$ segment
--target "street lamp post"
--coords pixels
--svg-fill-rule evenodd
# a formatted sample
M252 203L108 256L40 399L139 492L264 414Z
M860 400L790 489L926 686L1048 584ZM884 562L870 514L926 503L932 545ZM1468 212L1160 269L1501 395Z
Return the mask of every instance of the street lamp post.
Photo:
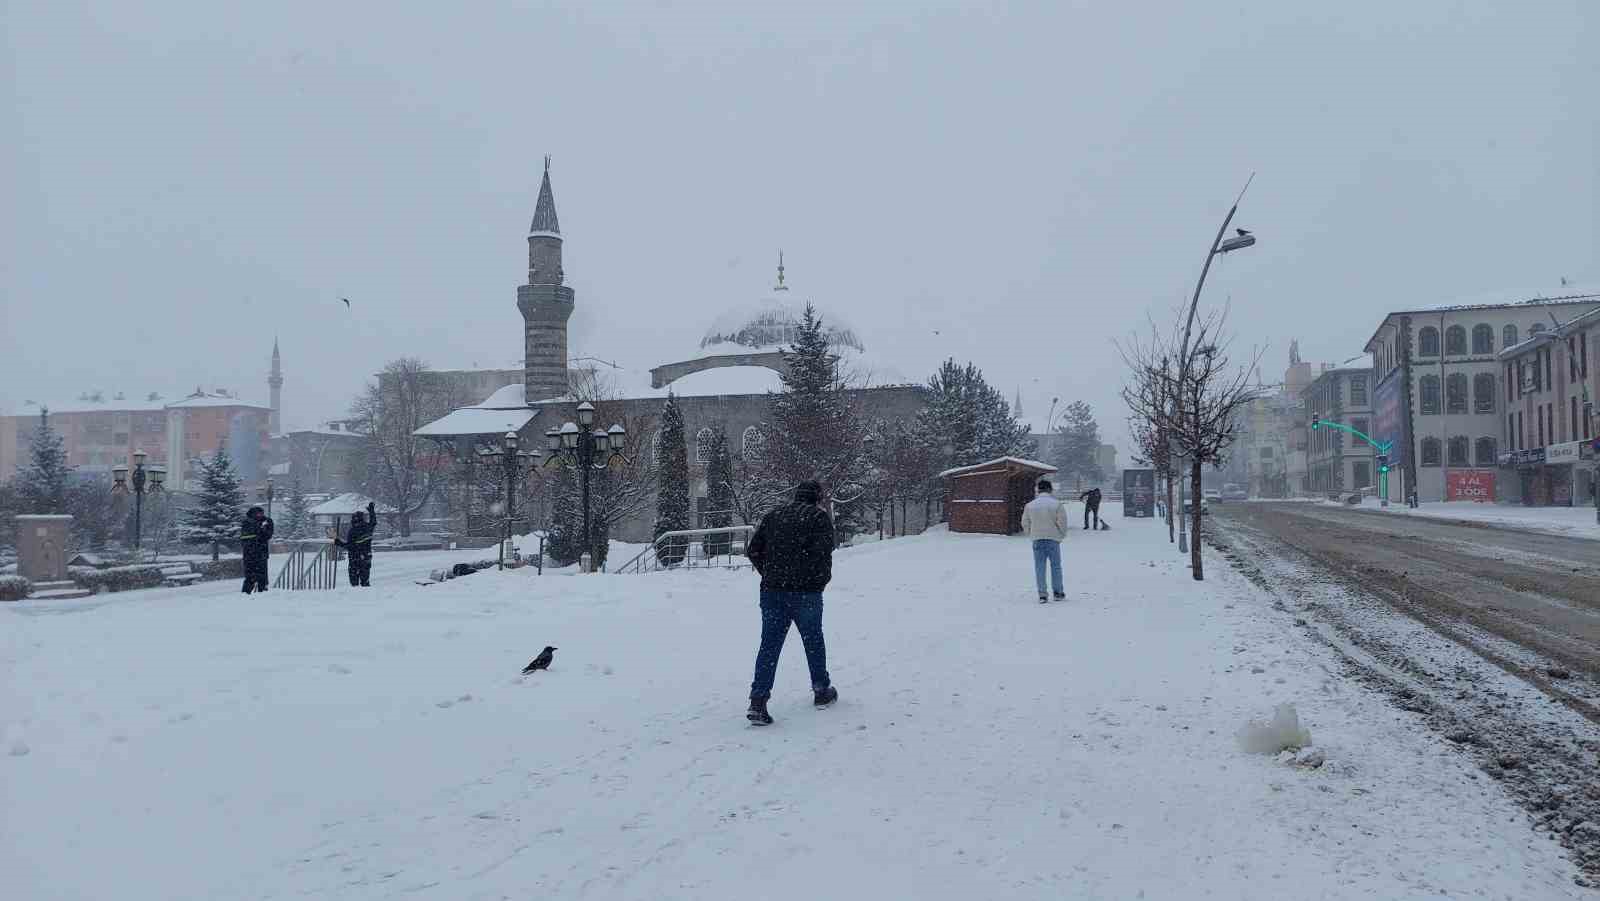
M1238 229L1236 237L1223 239L1228 227L1231 223L1244 194L1253 178L1253 174L1231 207L1219 229L1209 250L1195 289L1188 314L1179 356L1179 376L1177 384L1177 395L1174 399L1173 413L1175 420L1184 413L1182 399L1192 360L1189 344L1194 320L1196 316L1199 298L1212 261L1218 256L1252 246L1256 243L1255 237L1246 230ZM1197 457L1191 464L1191 479L1196 473L1200 462ZM1196 408L1193 412L1195 427L1198 432L1200 413ZM1180 552L1185 551L1183 534L1180 530ZM1198 534L1196 538L1194 560L1198 560ZM1195 571L1195 579L1201 578L1200 572ZM1199 499L1194 500L1198 512ZM1180 482L1180 497L1182 489Z
M504 477L505 503L503 532L499 555L498 568L504 570L506 550L510 542L512 522L515 517L515 500L517 483L525 467L533 466L540 455L539 451L519 451L519 438L515 430L504 433L499 449L482 449L478 454L478 462L487 465L501 465Z
M164 467L152 466L147 469L145 465L147 454L141 450L135 452L133 456L135 465L132 471L131 490L135 500L134 549L136 554L140 551L142 538L142 502L148 486L151 493L161 491L165 478ZM113 493L128 493L129 468L120 464L113 467Z
M550 456L545 465L561 465L575 468L580 473L583 525L583 546L589 556L591 572L595 558L590 509L590 477L593 470L605 470L613 461L625 463L629 460L622 452L627 432L621 424L613 424L607 431L593 429L595 409L592 403L585 401L577 407L578 422L567 421L560 429L551 428L546 434Z
M270 519L273 514L274 482L272 478L268 477L265 481L264 485L257 489L258 499L264 500L267 506L267 515Z

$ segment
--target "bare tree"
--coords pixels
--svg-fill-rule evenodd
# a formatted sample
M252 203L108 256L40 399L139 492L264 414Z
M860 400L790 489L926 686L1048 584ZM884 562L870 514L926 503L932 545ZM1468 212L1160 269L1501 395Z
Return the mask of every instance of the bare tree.
M1205 464L1220 469L1236 436L1239 414L1259 393L1249 380L1263 353L1257 348L1246 365L1233 367L1227 354L1231 339L1225 334L1226 310L1206 314L1193 335L1186 367L1180 359L1183 346L1176 327L1166 335L1153 327L1149 341L1136 340L1124 346L1124 355L1133 371L1133 379L1123 393L1135 421L1143 422L1150 431L1167 436L1168 449L1187 461L1193 501L1191 507L1191 569L1194 580L1204 580L1201 553L1201 478Z
M422 361L415 358L399 358L389 363L352 406L352 428L367 439L367 493L396 508L401 535L411 535L411 518L424 508L451 475L451 459L448 450L435 441L414 434L421 426L440 418L469 401L452 381L438 376Z

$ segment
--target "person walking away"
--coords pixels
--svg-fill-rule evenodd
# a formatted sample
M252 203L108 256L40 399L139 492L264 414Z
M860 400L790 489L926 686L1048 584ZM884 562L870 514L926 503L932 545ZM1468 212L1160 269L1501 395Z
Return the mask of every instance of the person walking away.
M1068 532L1065 508L1053 494L1053 484L1047 480L1037 482L1036 497L1024 507L1022 515L1022 530L1032 541L1038 599L1041 604L1050 600L1046 592L1045 569L1047 560L1050 566L1054 599L1058 601L1066 600L1063 586L1060 544Z
M271 539L274 532L274 523L260 506L252 506L247 512L240 529L240 537L244 571L243 594L268 591L268 561Z
M747 719L761 727L773 723L767 707L776 674L777 665L791 622L798 629L805 649L816 708L824 708L838 699L827 669L823 627L823 591L831 580L832 554L835 544L833 519L819 506L822 492L818 481L805 481L796 486L793 502L767 513L748 543L746 553L760 577L761 640L756 658Z
M1100 488L1096 487L1083 492L1080 496L1079 500L1085 503L1084 516L1084 529L1089 531L1091 513L1093 517L1094 527L1098 531L1100 524L1098 512L1102 497Z
M358 510L353 516L351 525L344 540L335 535L334 542L336 546L348 549L349 554L348 567L349 582L352 587L370 587L370 579L372 555L372 539L376 526L375 502L368 502L365 515Z

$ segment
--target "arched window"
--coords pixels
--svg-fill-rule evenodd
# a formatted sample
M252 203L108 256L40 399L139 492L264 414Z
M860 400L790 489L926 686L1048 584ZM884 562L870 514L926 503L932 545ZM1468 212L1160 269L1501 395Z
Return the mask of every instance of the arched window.
M713 432L711 428L706 427L699 430L696 435L696 450L695 459L697 463L704 464L709 462L712 454Z
M1468 380L1465 374L1459 373L1451 373L1446 380L1446 412L1450 414L1466 414L1468 407Z
M1529 328L1528 333L1530 338L1545 331L1545 324L1536 322Z
M661 449L662 433L658 430L653 436L651 442L651 459L653 465L659 465L661 461Z
M1467 351L1467 341L1466 330L1461 326L1457 325L1448 327L1445 334L1445 355L1465 355Z
M1472 354L1493 354L1494 335L1492 327L1486 324L1479 324L1474 327L1472 334Z
M1422 357L1438 357L1440 352L1440 337L1438 329L1431 326L1425 326L1419 332L1418 342L1419 346L1418 354Z
M1495 376L1490 373L1478 373L1474 378L1473 386L1474 400L1474 412L1479 414L1494 413Z
M1421 442L1420 465L1425 466L1441 466L1441 440L1435 437L1424 437Z
M1479 437L1476 442L1476 466L1487 467L1495 466L1497 462L1496 443L1492 437Z
M1420 378L1420 411L1422 415L1436 415L1440 413L1440 381L1437 375L1425 375Z
M1453 467L1464 467L1470 465L1469 456L1469 439L1465 436L1454 436L1449 439L1448 446L1448 455L1449 465Z
M1503 328L1502 348L1508 348L1513 346L1519 342L1519 335L1517 327L1513 324L1508 324Z
M757 462L764 459L765 449L765 437L756 426L749 426L742 432L742 451L743 459L748 462Z

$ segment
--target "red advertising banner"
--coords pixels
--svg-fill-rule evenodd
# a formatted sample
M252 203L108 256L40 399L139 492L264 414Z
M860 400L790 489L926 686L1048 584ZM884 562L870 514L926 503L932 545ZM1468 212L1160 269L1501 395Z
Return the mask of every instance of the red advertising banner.
M1452 470L1447 473L1446 499L1452 501L1458 500L1491 501L1495 500L1495 470Z

